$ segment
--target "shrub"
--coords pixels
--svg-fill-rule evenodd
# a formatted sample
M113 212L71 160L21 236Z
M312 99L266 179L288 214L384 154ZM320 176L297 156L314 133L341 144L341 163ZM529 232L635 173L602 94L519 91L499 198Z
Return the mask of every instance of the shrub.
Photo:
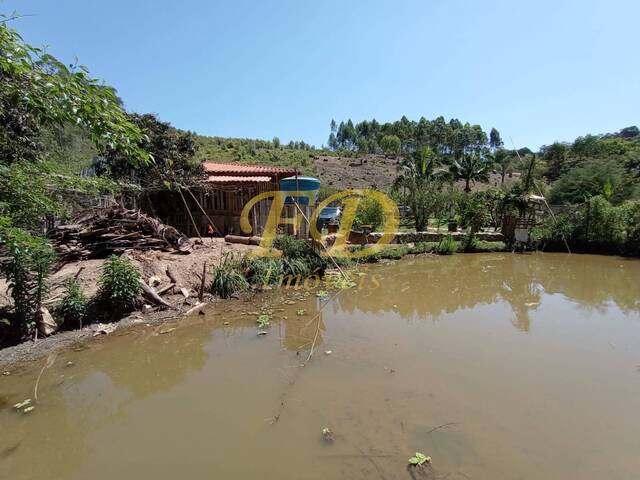
M257 258L246 256L243 259L243 264L247 266L244 269L246 278L250 284L266 286L276 284L283 274L283 261L279 258L265 257Z
M288 235L284 235L276 238L273 245L282 252L283 267L285 275L291 274L293 275L297 274L306 275L315 274L322 276L327 266L327 259L321 256L312 246L308 241L300 240Z
M11 325L25 334L31 333L35 326L37 313L48 290L48 279L52 266L55 261L55 254L50 244L44 239L33 236L23 229L12 227L9 221L5 218L0 218L0 244L4 246L5 252L4 257L0 264L0 269L7 279L8 287L14 302L14 319Z
M410 248L409 253L414 254L423 254L433 252L437 250L438 244L437 242L420 242L416 243L414 247Z
M82 328L83 321L86 317L88 306L88 301L81 289L79 282L75 279L71 279L67 282L64 296L59 308L59 310L65 322L69 324L77 325Z
M358 230L364 225L371 225L373 230L376 231L384 221L384 211L382 205L374 199L366 197L361 199L357 207L356 213L352 227Z
M464 237L464 239L462 242L462 251L468 253L474 252L477 251L478 245L478 241L475 235L470 233Z
M243 274L242 264L242 260L232 253L228 252L224 256L220 265L213 267L213 280L210 286L210 292L222 298L228 298L237 293L248 290L250 286L249 283Z
M141 292L140 275L136 267L128 258L111 255L104 266L101 277L99 281L99 289L98 296L99 302L103 303L111 307L117 311L130 309L134 307L136 299Z
M543 223L532 228L530 232L530 241L535 248L543 249L548 247L554 249L565 249L564 241L571 242L575 237L576 229L576 225L574 217L568 214L556 215L555 221L552 217L546 217Z
M454 254L457 250L457 244L451 235L447 235L446 237L442 239L437 248L436 252L441 255L449 255Z

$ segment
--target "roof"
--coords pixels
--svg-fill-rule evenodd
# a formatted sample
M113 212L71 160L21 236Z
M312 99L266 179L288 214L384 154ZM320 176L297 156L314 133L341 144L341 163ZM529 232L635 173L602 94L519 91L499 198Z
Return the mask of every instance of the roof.
M240 175L262 174L263 175L278 175L282 174L289 175L295 175L296 170L292 168L258 165L244 165L240 164L218 163L205 161L202 165L205 172L216 176L221 174Z
M245 183L269 182L273 179L269 176L234 176L218 175L208 176L208 183L236 183L240 182Z

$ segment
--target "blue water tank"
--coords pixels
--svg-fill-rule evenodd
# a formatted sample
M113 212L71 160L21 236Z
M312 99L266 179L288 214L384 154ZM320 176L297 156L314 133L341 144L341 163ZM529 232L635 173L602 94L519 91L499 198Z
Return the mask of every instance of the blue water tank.
M285 204L294 204L294 197L299 205L307 205L316 203L320 182L318 179L310 177L302 176L294 177L288 177L280 180L280 190L284 192L310 192L311 202L309 196L287 196L285 200Z

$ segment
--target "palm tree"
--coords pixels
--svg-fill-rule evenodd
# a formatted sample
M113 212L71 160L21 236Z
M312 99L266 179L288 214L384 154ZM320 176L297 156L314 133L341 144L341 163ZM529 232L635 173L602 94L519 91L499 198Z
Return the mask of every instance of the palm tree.
M416 231L424 231L428 223L429 216L437 209L441 199L439 194L441 187L441 180L446 172L440 168L439 159L429 147L425 147L408 157L403 159L398 167L399 173L392 186L392 190L398 195L403 203L409 206L415 222Z
M455 180L465 180L465 186L464 191L467 193L471 192L470 183L478 181L484 182L488 181L489 170L490 164L482 154L474 153L469 154L463 154L459 159L453 160L450 170Z
M494 164L498 167L501 175L501 185L505 184L504 183L505 177L509 171L512 165L513 157L505 150L500 148L492 155L492 159Z

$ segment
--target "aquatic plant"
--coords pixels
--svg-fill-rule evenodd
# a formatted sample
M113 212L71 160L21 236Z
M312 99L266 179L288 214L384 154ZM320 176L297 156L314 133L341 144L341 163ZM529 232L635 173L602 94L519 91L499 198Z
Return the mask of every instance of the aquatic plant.
M421 466L425 464L426 463L431 463L431 457L423 454L419 452L416 452L414 456L409 459L408 462L410 465L417 466Z
M213 280L209 288L210 292L222 298L228 298L234 294L248 290L250 286L242 271L242 260L231 252L227 252L224 256L220 265L213 267Z
M259 328L265 328L269 326L270 324L270 316L267 314L263 314L259 315L256 321L257 321Z

